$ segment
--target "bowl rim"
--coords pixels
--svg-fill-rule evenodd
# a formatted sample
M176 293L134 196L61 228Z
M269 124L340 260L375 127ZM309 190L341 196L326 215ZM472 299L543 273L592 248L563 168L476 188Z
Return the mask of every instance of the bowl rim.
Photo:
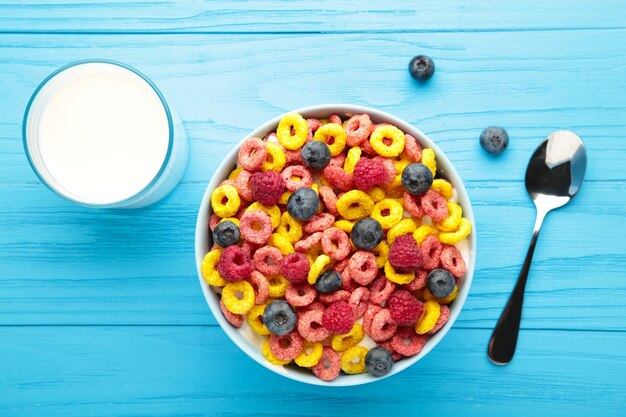
M195 232L195 254L197 275L206 301L213 315L222 329L235 344L253 360L273 372L299 382L323 386L354 386L379 381L396 374L413 365L427 355L445 336L453 325L465 304L474 277L476 258L476 226L470 198L461 178L453 165L435 142L414 126L400 118L383 111L360 105L344 104L323 104L300 108L280 115L262 124L239 141L228 153L215 170L211 179L204 192L197 218ZM201 263L209 248L208 243L209 218L211 213L210 198L212 191L225 179L236 163L238 152L242 142L251 137L263 137L274 129L285 114L297 112L305 118L325 116L335 113L342 114L357 114L368 113L375 121L392 123L403 131L417 138L423 146L432 148L439 162L438 167L445 166L445 176L454 186L457 192L459 204L463 207L464 217L472 224L472 231L469 236L470 240L469 257L467 261L467 271L456 299L450 310L450 316L446 324L430 338L420 353L395 364L391 372L382 377L374 377L368 374L352 375L343 375L330 382L322 381L315 376L290 370L282 366L273 365L266 361L257 347L248 342L241 333L227 322L220 310L218 299L203 278L201 271Z

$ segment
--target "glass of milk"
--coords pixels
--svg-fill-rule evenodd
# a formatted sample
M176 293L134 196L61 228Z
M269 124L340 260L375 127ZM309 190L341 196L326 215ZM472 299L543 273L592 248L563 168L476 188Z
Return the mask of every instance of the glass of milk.
M23 128L24 147L31 166L45 185L60 196L84 206L100 208L134 208L152 204L167 195L178 183L183 174L187 162L188 146L182 123L155 85L144 75L127 65L109 61L98 60L72 63L56 71L43 81L33 94L25 113Z

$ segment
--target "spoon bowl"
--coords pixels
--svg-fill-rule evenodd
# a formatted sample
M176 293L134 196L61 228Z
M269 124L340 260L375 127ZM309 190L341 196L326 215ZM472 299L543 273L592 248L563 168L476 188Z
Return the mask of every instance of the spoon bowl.
M493 331L488 348L488 356L493 363L501 365L509 363L513 357L516 348L521 318L521 314L525 287L535 247L542 223L547 213L568 203L580 189L585 176L587 159L583 141L578 135L569 131L557 131L548 137L535 151L529 161L525 178L526 189L536 208L537 215L530 245L521 271L513 291Z

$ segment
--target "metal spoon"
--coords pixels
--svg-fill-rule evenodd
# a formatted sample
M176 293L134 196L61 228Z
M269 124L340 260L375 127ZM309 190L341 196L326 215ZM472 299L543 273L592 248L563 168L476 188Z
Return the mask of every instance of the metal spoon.
M506 365L513 358L518 338L525 287L536 243L543 220L548 212L564 205L570 201L580 188L583 181L586 169L586 153L583 141L575 133L568 131L557 131L548 137L537 149L533 154L528 165L525 178L526 188L536 207L537 213L531 242L521 271L513 291L493 331L488 348L488 356L493 363L500 365Z

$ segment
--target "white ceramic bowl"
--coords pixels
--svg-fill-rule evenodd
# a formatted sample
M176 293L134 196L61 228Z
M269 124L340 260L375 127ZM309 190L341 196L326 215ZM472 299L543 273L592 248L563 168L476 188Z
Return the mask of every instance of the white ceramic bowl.
M391 372L384 377L396 374L417 362L432 350L443 338L452 326L459 314L467 298L474 272L476 252L476 231L472 208L466 190L460 177L448 159L435 143L420 131L405 121L381 111L361 106L341 104L325 104L294 110L306 118L326 118L333 113L341 115L368 113L375 123L388 122L417 138L423 146L433 148L437 157L438 171L453 184L457 192L459 203L462 207L464 216L472 223L472 232L469 237L469 259L466 259L467 272L455 301L451 304L449 321L435 334L431 337L418 355L404 359L394 365ZM222 328L234 343L255 361L270 370L291 379L310 384L330 386L350 386L368 383L382 379L373 377L368 374L354 375L341 375L332 382L321 381L310 372L296 368L278 366L268 363L262 355L259 347L252 344L235 328L226 321L219 308L219 296L211 290L202 277L200 266L203 258L210 248L209 217L211 213L210 197L212 192L229 174L236 164L239 146L235 146L228 154L216 170L203 196L197 220L195 238L195 254L198 277L206 300L214 316ZM265 123L245 137L263 137L275 129L283 114Z

